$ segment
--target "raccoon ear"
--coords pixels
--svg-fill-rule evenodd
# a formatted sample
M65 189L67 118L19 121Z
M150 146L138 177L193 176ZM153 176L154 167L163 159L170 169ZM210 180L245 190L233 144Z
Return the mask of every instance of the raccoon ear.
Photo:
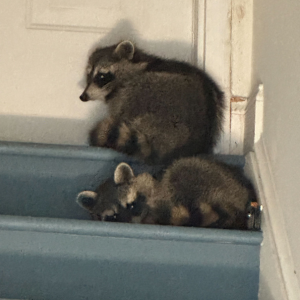
M93 208L96 202L97 193L96 193L92 191L85 191L81 192L77 195L76 202L83 208L89 211L89 210Z
M132 60L132 59L134 55L135 47L134 49L134 44L130 41L124 41L119 43L114 51L114 55L115 53L120 59L124 58L128 60Z
M129 165L125 163L120 163L115 170L114 175L114 180L115 184L122 184L128 182L132 177L133 179L134 175L133 171Z

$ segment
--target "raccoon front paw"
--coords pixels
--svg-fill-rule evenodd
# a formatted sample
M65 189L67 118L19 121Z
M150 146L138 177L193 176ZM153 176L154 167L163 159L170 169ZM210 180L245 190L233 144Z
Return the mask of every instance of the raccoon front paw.
M117 138L114 133L114 128L116 128L113 124L113 119L112 121L111 117L100 122L91 130L89 138L89 144L92 146L102 147L113 148L115 141Z

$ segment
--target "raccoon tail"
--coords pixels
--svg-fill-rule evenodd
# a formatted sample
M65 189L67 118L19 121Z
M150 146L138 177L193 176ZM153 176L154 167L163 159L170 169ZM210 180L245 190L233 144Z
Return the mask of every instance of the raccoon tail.
M106 119L106 120L99 122L95 128L90 132L90 139L89 141L91 146L110 148L115 150L126 154L132 156L145 160L151 156L152 152L152 147L148 140L147 136L136 129L134 129L128 124L124 122L115 123L110 119Z
M139 158L144 159L150 156L152 152L152 148L146 135L134 128L124 122L122 122L118 128L119 135L116 141L116 150L131 155L135 156Z
M211 148L216 145L218 139L222 131L222 126L224 115L224 94L213 81L210 77L208 84L204 85L205 91L206 96L207 94L208 104L208 111L207 109L208 120L210 120L210 127L208 131L208 143Z

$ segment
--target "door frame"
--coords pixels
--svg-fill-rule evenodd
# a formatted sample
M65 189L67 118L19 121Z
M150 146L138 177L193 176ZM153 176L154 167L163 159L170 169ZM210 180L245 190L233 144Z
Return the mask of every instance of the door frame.
M193 60L197 66L201 67L215 79L222 89L224 93L225 105L223 128L223 133L219 143L214 151L217 153L234 154L244 154L245 150L245 131L249 131L249 127L255 127L253 123L246 124L245 121L247 112L248 100L251 94L251 74L252 44L253 0L193 0L195 9L194 16L193 28L194 38L194 56Z

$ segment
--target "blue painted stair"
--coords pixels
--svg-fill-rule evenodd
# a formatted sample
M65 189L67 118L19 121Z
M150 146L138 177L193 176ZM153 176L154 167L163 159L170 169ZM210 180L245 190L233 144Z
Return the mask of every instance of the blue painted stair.
M199 299L212 300L253 300L258 298L259 264L259 256L262 233L258 231L245 231L115 223L110 223L91 221L89 215L74 202L78 192L88 189L93 189L102 181L111 176L118 163L122 161L128 161L137 172L146 171L154 172L156 168L150 168L111 150L86 147L0 142L0 298L21 299L69 299L140 300L144 299L155 300ZM224 161L243 167L244 158L237 156L221 156Z

